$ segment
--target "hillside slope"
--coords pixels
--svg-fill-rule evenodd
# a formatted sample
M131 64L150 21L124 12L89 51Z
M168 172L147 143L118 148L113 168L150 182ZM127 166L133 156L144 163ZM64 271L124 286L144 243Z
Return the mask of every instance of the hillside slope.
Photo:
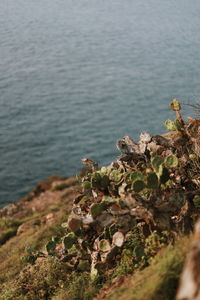
M166 126L171 132L163 136L157 135L153 136L145 132L141 133L139 142L135 142L127 136L117 142L117 147L122 154L111 165L100 168L98 164L86 158L81 161L87 166L79 177L67 179L57 176L53 176L42 182L25 198L0 210L0 299L35 300L45 299L64 300L116 299L137 300L147 299L156 300L175 299L181 274L187 253L197 248L198 233L195 237L195 242L191 242L191 234L200 214L200 120L189 119L189 123L185 123L180 114L180 104L175 98L169 106L176 112L176 121L166 120ZM195 251L191 265L198 264L198 250ZM197 271L193 267L191 274ZM178 296L178 300L191 298L182 298Z

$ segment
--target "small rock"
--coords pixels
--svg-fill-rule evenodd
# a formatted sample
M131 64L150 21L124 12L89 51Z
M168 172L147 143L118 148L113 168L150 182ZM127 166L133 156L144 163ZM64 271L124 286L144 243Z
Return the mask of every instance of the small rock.
M116 232L113 236L112 241L113 245L114 245L118 247L122 247L124 243L125 237L123 233L121 232Z

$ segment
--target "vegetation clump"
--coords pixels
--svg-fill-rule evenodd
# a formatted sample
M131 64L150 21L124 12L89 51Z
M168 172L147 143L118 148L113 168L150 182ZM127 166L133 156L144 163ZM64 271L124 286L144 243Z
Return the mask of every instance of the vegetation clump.
M200 147L194 137L194 132L200 131L200 120L190 120L189 124L185 124L180 113L181 106L178 100L174 99L170 104L171 109L175 111L176 115L175 121L168 120L165 124L169 130L174 132L162 136L158 135L152 136L146 132L141 133L139 142L134 142L128 135L117 141L117 147L122 153L115 162L106 167L99 168L98 164L87 158L81 160L88 168L83 177L79 177L82 187L80 194L75 198L73 208L67 223L62 224L66 229L66 234L60 239L49 241L46 247L48 255L56 255L61 260L67 261L74 271L78 268L87 271L90 267L91 278L95 278L104 270L116 267L129 248L131 238L135 238L131 250L132 266L145 266L149 263L149 259L154 256L163 245L173 241L178 231L185 232L192 228L198 215L200 191L200 182L198 176L200 168L199 158ZM151 243L151 250L146 250ZM139 239L141 245L136 244ZM62 247L57 247L62 242Z
M38 266L38 261L50 260L66 270L65 279L59 277L60 285L55 283L56 289L50 289L48 282L44 299L54 295L54 299L91 299L105 280L109 280L118 276L130 274L143 269L150 265L157 253L167 245L174 243L179 233L187 233L191 231L199 215L200 203L200 142L197 137L200 133L200 119L194 119L188 118L189 123L185 123L180 113L181 106L178 100L174 99L170 104L170 108L175 112L177 118L173 121L168 119L165 123L166 127L170 132L164 135L151 135L145 131L141 133L139 142L135 142L128 135L117 141L116 146L122 154L107 167L99 167L97 163L87 158L82 159L83 164L87 166L86 170L82 176L77 176L82 188L74 199L72 210L66 222L62 224L62 233L53 237L47 243L44 251L27 248L28 253L24 260L32 265L32 270ZM170 283L174 280L177 287L177 277L180 272L180 269L175 274ZM22 291L28 299L38 299L28 297L29 291ZM62 286L68 289L68 293L62 292ZM179 269L183 266L180 259ZM174 252L170 250L173 254L172 262L174 262ZM86 295L87 288L90 292ZM160 287L164 285L162 280ZM41 287L42 293L45 288Z

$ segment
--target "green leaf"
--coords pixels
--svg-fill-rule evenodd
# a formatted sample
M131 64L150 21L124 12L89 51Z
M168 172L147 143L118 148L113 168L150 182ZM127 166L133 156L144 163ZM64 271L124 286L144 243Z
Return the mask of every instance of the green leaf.
M90 208L90 210L91 214L94 219L102 213L103 210L104 212L105 208L105 204L101 203L94 203Z
M170 174L167 168L163 168L163 171L161 176L160 177L160 182L161 184L165 184L170 178L169 174L170 176Z
M86 189L86 190L91 188L91 183L88 181L84 181L82 184L84 189Z
M192 160L194 160L198 158L199 157L195 154L193 153L189 155L189 158Z
M92 177L91 183L92 181L92 187L96 188L100 188L101 186L101 177L100 173L94 173Z
M141 192L145 187L145 185L144 181L140 180L136 180L133 184L132 186L133 190L137 193Z
M137 171L133 171L135 172L130 172L132 173L128 174L126 181L127 184L132 184L134 181L139 180L144 180L144 176L142 172Z
M104 175L101 179L101 185L103 188L107 188L110 182L110 180L108 176L106 175Z
M99 250L101 250L103 252L107 252L111 250L111 246L109 241L105 239L103 239L99 241Z
M168 131L176 131L177 129L175 122L171 120L166 120L165 123L165 127L166 127Z
M152 172L150 173L148 173L147 178L147 188L156 189L159 187L159 183L158 176L157 177L156 173Z
M60 237L56 236L54 236L53 238L52 236L52 241L56 243L56 244L60 242Z
M101 175L106 175L108 173L108 169L106 167L102 167L100 171Z
M160 156L157 156L153 157L153 158L151 162L152 165L155 171L158 172L159 171L159 167L162 166L163 162L164 164L164 158Z
M63 244L65 249L69 249L73 247L72 246L76 243L77 239L75 235L72 233L70 233L66 235L63 239Z
M143 257L141 256L144 256L144 249L142 247L136 246L133 251L133 253L137 260L139 260Z
M46 245L46 249L48 253L49 254L53 254L54 251L56 247L56 242L52 241L49 241Z
M112 170L109 176L112 181L119 182L122 178L123 174L118 170Z
M177 167L179 162L177 157L176 156L172 154L173 155L168 155L170 156L166 157L165 161L165 165L170 168L174 168Z

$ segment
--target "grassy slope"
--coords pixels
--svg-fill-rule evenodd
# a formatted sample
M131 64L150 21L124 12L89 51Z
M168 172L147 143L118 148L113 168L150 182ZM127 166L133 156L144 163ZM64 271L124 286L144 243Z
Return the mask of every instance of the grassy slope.
M93 299L98 290L102 284L91 284L88 273L77 274L75 273L69 277L67 271L65 263L59 263L53 259L46 261L42 261L34 266L27 267L19 258L24 255L24 250L25 246L30 245L38 249L42 249L46 241L53 235L60 233L60 225L63 221L63 216L61 215L54 225L44 227L37 230L33 229L19 236L10 239L0 250L1 261L0 266L0 279L2 290L0 295L0 299L5 300L17 299L20 300L24 299L31 300L43 299L64 300L70 299L75 300L86 300ZM104 289L100 290L97 300L106 299L114 300L118 298L122 300L172 300L175 295L179 277L187 251L188 251L190 237L182 237L174 247L170 246L165 249L161 250L153 260L150 266L143 270L127 276L121 285L115 285L112 281L105 285Z
M89 300L94 299L96 294L99 293L96 299L100 300L105 299L114 300L118 298L121 300L161 300L173 299L177 288L178 280L189 245L189 237L184 237L179 240L174 247L170 246L161 250L153 260L150 266L132 275L128 274L129 270L123 272L123 282L119 281L121 277L112 279L112 275L108 272L104 278L101 278L95 282L91 282L90 277L88 273L68 272L68 268L67 264L52 258L45 260L41 259L34 265L28 265L21 259L25 254L25 246L31 246L38 250L43 250L46 243L53 236L63 235L61 223L66 222L67 214L71 207L71 201L73 197L71 190L66 190L64 194L68 195L65 199L58 197L56 201L46 206L48 209L33 213L19 220L13 219L9 217L8 222L1 223L0 236L11 227L16 233L16 228L22 223L32 222L33 225L23 233L8 239L0 248L0 300L38 300L42 299L63 300ZM44 224L37 221L52 212L56 212L53 221L49 224Z
M182 269L186 254L188 252L190 243L190 237L182 237L176 244L175 246L169 246L158 253L156 257L153 260L150 266L143 270L127 278L125 282L122 286L110 291L109 295L103 298L113 300L118 298L121 300L173 300L176 293L179 277ZM101 300L101 297L97 298Z

